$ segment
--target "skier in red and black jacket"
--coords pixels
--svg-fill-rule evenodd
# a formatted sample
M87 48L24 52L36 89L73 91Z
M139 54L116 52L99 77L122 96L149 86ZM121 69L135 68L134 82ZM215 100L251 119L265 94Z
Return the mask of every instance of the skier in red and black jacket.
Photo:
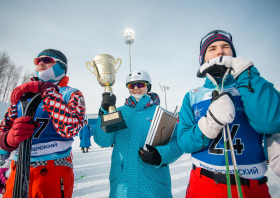
M83 95L78 89L72 88L67 86L69 79L66 75L67 71L67 59L64 54L57 50L51 49L46 49L39 54L34 60L36 67L37 77L33 78L31 82L25 83L15 88L11 95L11 105L0 124L0 148L7 151L12 151L18 149L19 143L32 136L31 162L30 169L29 197L34 197L41 196L54 198L63 196L69 198L72 196L74 180L71 146L73 142L73 138L82 128L85 112L85 104ZM26 116L22 116L22 108L19 102L22 95L29 93L41 93L42 101L35 112L34 122L30 124L31 117ZM11 164L12 171L10 176L6 183L6 189L3 197L12 197L17 161L17 152Z

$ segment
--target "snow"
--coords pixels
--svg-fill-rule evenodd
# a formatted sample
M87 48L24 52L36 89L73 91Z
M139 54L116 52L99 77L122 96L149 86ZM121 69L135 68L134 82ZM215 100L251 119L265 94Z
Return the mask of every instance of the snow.
M92 145L88 153L82 153L82 152L79 146L80 141L79 137L75 137L73 145L73 154L74 172L75 178L79 178L80 176L87 175L84 178L75 180L74 185L73 198L103 198L109 197L109 192L110 188L109 181L109 174L111 162L111 158L112 148L102 148L97 145L91 137L91 143ZM192 165L189 154L183 154L177 161L170 165L171 176L172 182L172 193L174 198L181 198L185 197L185 192L188 184L191 168L192 170ZM280 179L269 167L266 176L268 176L268 184L270 195L271 193L272 198L277 198L280 194Z

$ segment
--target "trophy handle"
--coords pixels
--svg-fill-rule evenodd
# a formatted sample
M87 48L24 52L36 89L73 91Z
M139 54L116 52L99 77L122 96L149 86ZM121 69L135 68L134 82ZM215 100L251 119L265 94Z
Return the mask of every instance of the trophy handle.
M94 67L91 65L91 62L86 62L86 66L90 72L91 72L95 75L97 76L97 74L95 70L95 67L93 72L89 67ZM89 63L89 66L88 65Z
M113 71L115 71L115 73L116 73L120 67L122 63L122 61L119 57L118 59L116 59L115 65L118 64L119 60L120 62L119 67Z

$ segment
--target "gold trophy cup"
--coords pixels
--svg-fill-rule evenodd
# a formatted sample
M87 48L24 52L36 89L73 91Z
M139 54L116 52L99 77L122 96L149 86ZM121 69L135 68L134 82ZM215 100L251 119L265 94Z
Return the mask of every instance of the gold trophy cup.
M100 54L93 58L92 62L86 62L86 66L91 72L97 76L97 80L102 87L105 87L105 92L108 92L113 93L112 87L115 82L115 75L117 71L120 67L122 62L120 58L119 58L115 60L114 57L108 54ZM107 114L101 115L101 127L104 131L108 133L113 132L127 128L127 126L122 117L122 115L120 111L116 111L116 110L115 106L110 106L108 111L110 112ZM119 67L115 70L115 65L119 63L117 62L120 62ZM92 66L93 70L91 68Z

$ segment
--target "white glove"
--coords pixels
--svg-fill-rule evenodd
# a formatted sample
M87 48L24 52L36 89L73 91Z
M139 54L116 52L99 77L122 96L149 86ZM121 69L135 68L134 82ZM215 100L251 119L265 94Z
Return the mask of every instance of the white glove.
M277 134L267 134L266 137L267 155L268 153L269 164L272 170L280 177L280 133L275 133Z
M202 133L209 138L212 139L216 138L217 136L220 132L223 127L228 123L232 123L235 117L235 108L231 94L227 92L224 92L213 99L207 111L207 116L202 117L198 122L198 125Z
M241 57L233 58L235 57L227 56L220 56L222 57L217 57L210 60L204 63L200 68L197 74L198 77L205 77L206 73L209 73L211 76L211 73L225 73L227 69L227 68L231 68L230 74L236 79L241 73L253 65L253 62L250 61Z

